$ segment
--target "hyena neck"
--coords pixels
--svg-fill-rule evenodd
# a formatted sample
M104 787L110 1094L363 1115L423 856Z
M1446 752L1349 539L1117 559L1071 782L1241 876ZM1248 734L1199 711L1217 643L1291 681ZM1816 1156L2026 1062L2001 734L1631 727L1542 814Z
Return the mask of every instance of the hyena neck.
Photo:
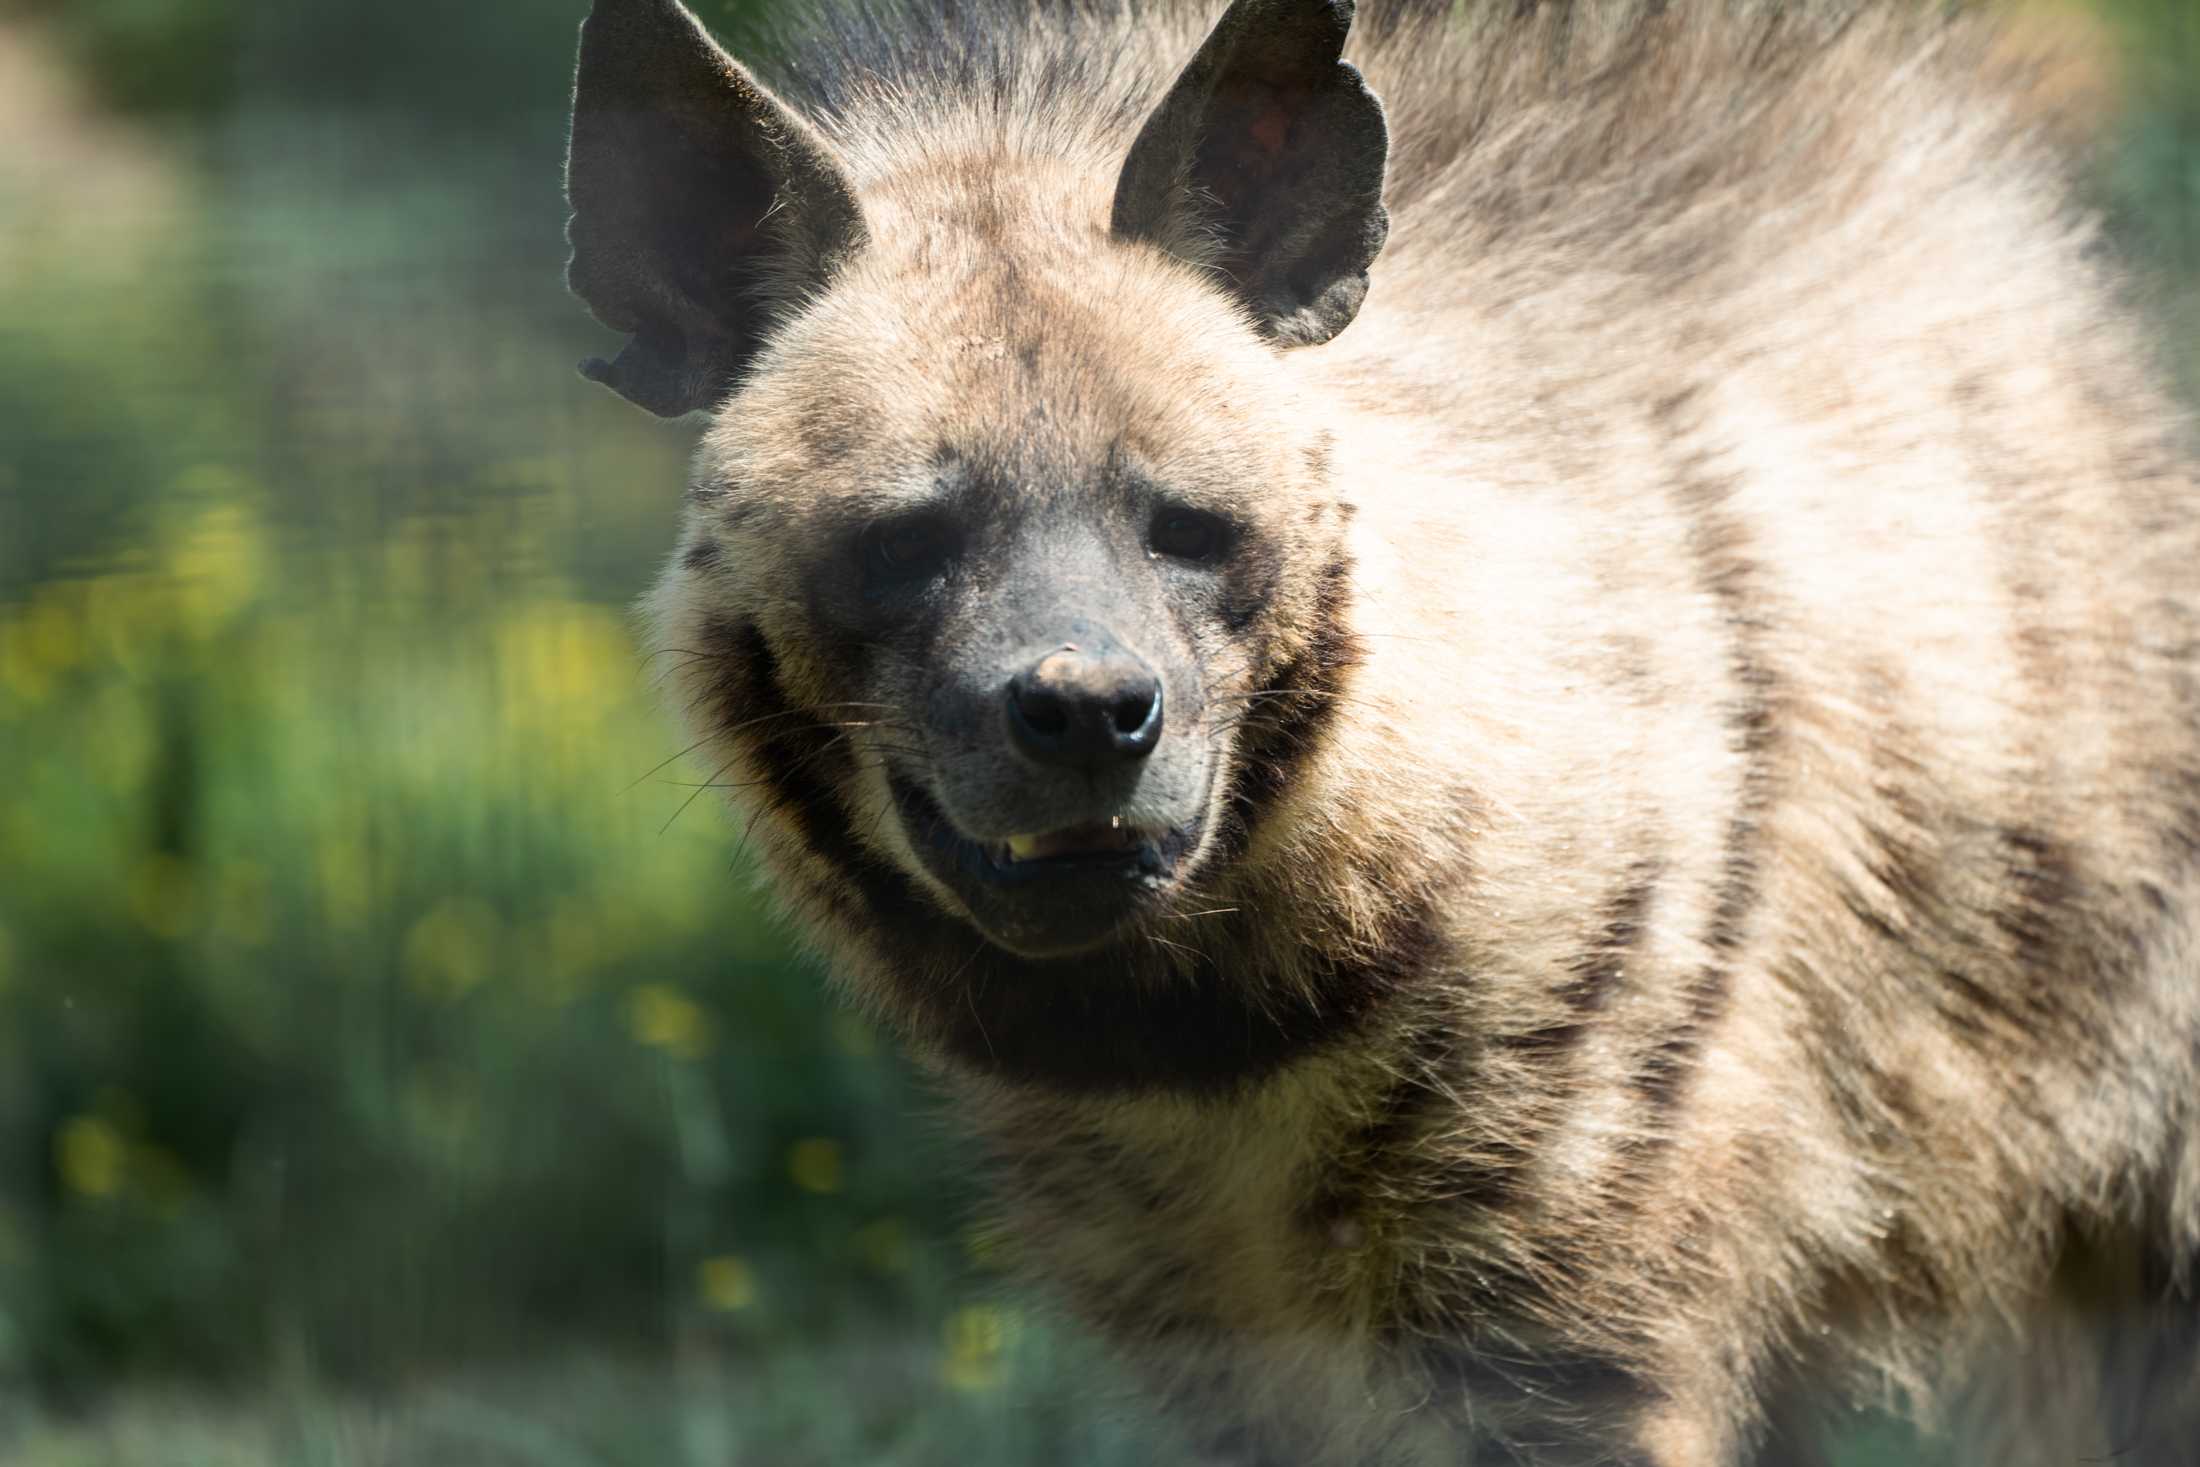
M1011 1236L1030 1241L1011 1263L1049 1288L1067 1291L1078 1311L1136 1334L1152 1327L1151 1311L1170 1310L1186 1327L1228 1326L1268 1333L1334 1325L1337 1299L1351 1297L1350 1315L1371 1328L1376 1305L1368 1224L1338 1192L1367 1136L1366 1077L1383 1068L1372 1046L1363 1041L1303 1059L1262 1079L1213 1097L1160 1093L1100 1100L965 1082L958 1097L991 1171L992 1195Z
M1433 1283L1481 1279L1498 1257L1469 1232L1432 1224L1435 1202L1463 1180L1455 1168L1448 1176L1429 1144L1460 1092L1441 1071L1454 1031L1429 1015L1413 1023L1394 1013L1381 1029L1216 1097L1154 1094L1102 1102L971 1085L958 1097L987 1163L991 1206L1011 1270L1135 1356L1161 1388L1193 1399L1215 1388L1273 1396L1273 1412L1300 1433L1351 1422L1334 1460L1361 1460L1369 1442L1394 1429L1428 1441L1395 1461L1457 1461L1458 1433L1477 1429L1433 1393L1450 1389L1484 1339L1524 1375L1543 1366L1553 1305L1524 1293L1503 1300L1486 1294L1460 1306ZM1553 1355L1550 1369L1584 1368L1619 1379L1603 1355Z

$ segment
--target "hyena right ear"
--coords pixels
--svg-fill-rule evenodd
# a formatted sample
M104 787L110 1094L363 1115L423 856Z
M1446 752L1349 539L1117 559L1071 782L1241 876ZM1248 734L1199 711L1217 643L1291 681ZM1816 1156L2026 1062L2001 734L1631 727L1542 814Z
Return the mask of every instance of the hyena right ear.
M672 418L722 398L777 319L825 282L866 237L853 186L823 139L721 50L678 0L597 0L581 31L567 178L571 207L569 285L602 323L633 338L613 362L590 358L581 372L652 412Z
M1388 136L1383 110L1355 67L1339 59L1354 12L1353 0L1234 0L1134 141L1118 180L1111 227L1118 236L1149 239L1183 259L1218 269L1272 339L1287 347L1327 341L1352 321L1368 288L1368 268L1387 237L1388 216L1381 199Z

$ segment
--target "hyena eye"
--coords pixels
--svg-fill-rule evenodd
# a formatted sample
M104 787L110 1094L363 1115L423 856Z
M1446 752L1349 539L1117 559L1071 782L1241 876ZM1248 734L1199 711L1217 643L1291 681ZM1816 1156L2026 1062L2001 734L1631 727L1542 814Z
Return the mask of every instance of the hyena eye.
M1229 526L1217 516L1185 508L1165 508L1155 516L1148 535L1149 550L1156 555L1198 563L1208 563L1220 558L1226 548L1229 536Z
M867 528L860 539L860 552L865 573L876 584L897 584L926 579L938 573L957 548L953 528L937 516L923 514L877 522Z

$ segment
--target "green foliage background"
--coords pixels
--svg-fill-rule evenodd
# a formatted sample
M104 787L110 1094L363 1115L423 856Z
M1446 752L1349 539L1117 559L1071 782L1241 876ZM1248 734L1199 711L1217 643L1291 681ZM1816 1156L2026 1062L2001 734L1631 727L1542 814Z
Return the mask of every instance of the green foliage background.
M0 1050L0 1460L57 1463L1135 1462L1164 1452L1075 1344L992 1296L957 1153L886 1046L843 1015L765 917L724 819L655 703L623 609L668 547L689 436L576 381L571 362L604 345L560 287L562 112L581 0L498 0L429 10L345 0L21 0L0 12ZM2100 195L2186 380L2200 382L2200 8L2184 0L2049 7L2104 55ZM760 3L704 10L737 43L770 20ZM1850 1458L1906 1453L1863 1436Z

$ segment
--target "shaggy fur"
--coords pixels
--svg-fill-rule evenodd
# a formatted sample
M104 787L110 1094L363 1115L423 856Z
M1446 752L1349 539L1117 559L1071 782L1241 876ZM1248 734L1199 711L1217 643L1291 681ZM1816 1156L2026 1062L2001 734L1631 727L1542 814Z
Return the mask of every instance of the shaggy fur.
M1145 1366L1231 1460L1276 1464L1629 1461L1679 1467L1803 1457L1822 1413L1853 1401L1909 1410L1977 1463L2200 1463L2193 1265L2200 1260L2200 598L2193 462L2043 129L2043 96L1986 27L1867 6L1674 3L1368 8L1347 51L1388 113L1387 241L1334 341L1309 346L1254 296L1225 229L1113 230L1125 157L1216 17L1210 5L834 13L765 80L807 127L778 135L861 213L861 231L818 243L814 190L763 179L805 266L733 272L708 339L753 336L699 450L682 540L651 603L661 645L688 654L672 681L786 907L852 994L936 1068L995 1167L997 1204L1026 1271ZM991 942L921 854L896 778L955 778L925 691L1027 591L1012 559L991 592L872 622L839 570L847 535L946 478L982 485L987 523L1106 521L1129 463L1242 527L1208 602L1155 601L1175 723L1213 762L1188 875L1102 947L1038 959ZM593 26L679 23L669 0L601 0ZM599 221L575 131L576 243ZM978 801L1009 766L974 763Z

